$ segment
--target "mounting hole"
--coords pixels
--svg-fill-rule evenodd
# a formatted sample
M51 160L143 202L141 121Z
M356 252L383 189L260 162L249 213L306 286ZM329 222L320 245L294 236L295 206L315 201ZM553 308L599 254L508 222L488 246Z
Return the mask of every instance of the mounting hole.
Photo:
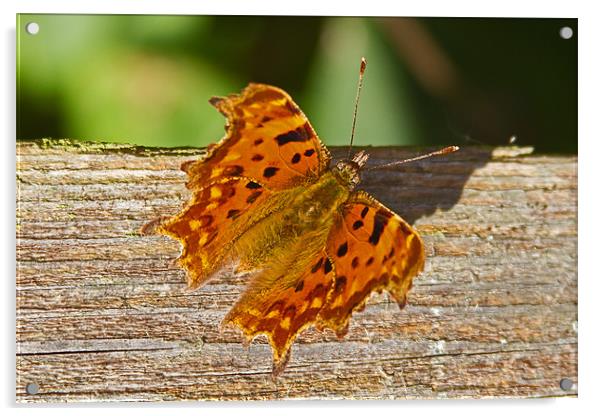
M31 22L26 24L25 28L28 34L32 35L36 35L39 31L40 29L39 24L38 24L34 22Z
M574 385L571 379L565 378L564 378L560 380L560 388L565 391L569 391L572 390Z
M571 27L567 26L563 27L562 27L559 32L561 38L566 40L571 39L573 35L573 31Z
M39 390L39 385L36 383L28 383L26 386L26 393L30 395L34 395L38 394Z

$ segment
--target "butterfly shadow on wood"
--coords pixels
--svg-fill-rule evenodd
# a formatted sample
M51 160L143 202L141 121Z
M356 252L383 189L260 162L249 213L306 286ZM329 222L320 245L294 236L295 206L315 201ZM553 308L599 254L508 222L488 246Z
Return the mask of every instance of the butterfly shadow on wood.
M486 146L476 147L462 147L454 154L435 157L382 169L363 171L360 189L364 189L401 216L404 220L413 226L418 220L427 218L439 211L449 211L458 203L473 172L491 161L492 148ZM368 168L414 157L436 149L419 149L404 147L362 147L371 156ZM333 156L343 157L345 149L333 149Z

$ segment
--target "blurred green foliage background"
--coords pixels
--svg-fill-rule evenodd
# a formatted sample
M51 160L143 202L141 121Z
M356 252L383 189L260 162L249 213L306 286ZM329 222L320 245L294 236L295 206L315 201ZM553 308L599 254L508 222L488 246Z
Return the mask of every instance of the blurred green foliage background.
M206 101L212 96L239 92L249 82L270 83L288 91L305 112L323 141L330 145L345 145L349 140L360 57L365 56L368 64L359 112L355 143L361 145L508 144L515 135L517 145L534 145L539 152L577 153L577 19L383 18L237 16L78 15L21 15L17 25L18 58L17 139L49 137L124 142L150 146L204 146L223 137L224 118ZM39 23L40 32L33 36L24 30L28 22ZM558 32L567 25L573 29L573 38L563 39Z

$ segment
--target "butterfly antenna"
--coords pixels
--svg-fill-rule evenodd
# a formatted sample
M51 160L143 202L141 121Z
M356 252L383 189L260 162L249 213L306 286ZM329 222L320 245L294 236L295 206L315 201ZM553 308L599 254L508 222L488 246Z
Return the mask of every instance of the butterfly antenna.
M389 167L406 163L428 158L434 156L443 155L455 152L459 150L459 146L449 146L444 148L437 151L422 155L416 157L394 162L389 163L372 167L365 169L366 171L371 170Z
M363 78L367 63L366 59L363 56L361 59L358 85L355 102L353 117L351 136L349 147L348 155L347 159L351 160L352 149L356 123L358 106L360 94L363 83Z

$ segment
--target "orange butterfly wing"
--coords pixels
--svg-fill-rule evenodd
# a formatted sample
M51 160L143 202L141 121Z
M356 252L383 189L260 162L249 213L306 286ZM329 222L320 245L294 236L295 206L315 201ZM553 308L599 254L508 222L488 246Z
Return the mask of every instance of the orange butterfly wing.
M185 209L177 215L164 222L158 227L158 231L180 241L183 248L178 261L188 272L188 286L193 289L200 286L229 259L228 255L233 241L245 232L258 219L252 207L265 205L271 193L260 185L246 178L229 178L225 177L218 180L196 191Z
M280 197L277 192L314 181L327 169L331 156L319 139L305 116L287 93L278 88L260 84L251 84L239 94L210 100L227 118L227 134L219 143L208 147L206 155L198 160L186 162L181 166L188 176L187 187L193 190L193 196L183 211L159 225L157 231L181 241L183 248L179 262L188 272L188 283L191 288L199 287L228 260L236 260L231 257L232 243L253 225L286 203L285 197Z
M298 264L287 265L286 269L276 273L269 269L258 274L250 283L247 290L225 318L223 324L234 324L240 326L249 342L258 335L265 334L273 350L273 372L275 376L285 368L290 355L290 348L297 335L306 328L315 322L320 311L325 303L333 281L334 275L331 264L324 249L304 257L296 256L293 262L304 263L300 268ZM283 278L279 273L287 273L287 278ZM274 280L274 276L279 276L279 280ZM312 244L308 241L303 242L307 244Z
M276 87L260 84L249 84L240 95L232 95L220 98L214 97L209 102L227 117L227 136L215 146L209 146L207 156L184 166L190 177L189 187L193 189L200 188L213 181L226 176L246 177L252 179L270 189L277 190L285 189L315 180L327 169L330 158L329 152L319 139L306 117L287 93Z
M422 271L425 259L423 243L417 232L400 217L363 191L357 191L351 195L347 203L343 205L342 212L336 220L328 238L326 250L333 263L335 274L335 282L326 304L320 313L318 327L331 327L340 337L346 334L351 314L354 310L361 310L372 292L386 290L395 298L401 309L405 305L407 293L411 287L413 277Z

